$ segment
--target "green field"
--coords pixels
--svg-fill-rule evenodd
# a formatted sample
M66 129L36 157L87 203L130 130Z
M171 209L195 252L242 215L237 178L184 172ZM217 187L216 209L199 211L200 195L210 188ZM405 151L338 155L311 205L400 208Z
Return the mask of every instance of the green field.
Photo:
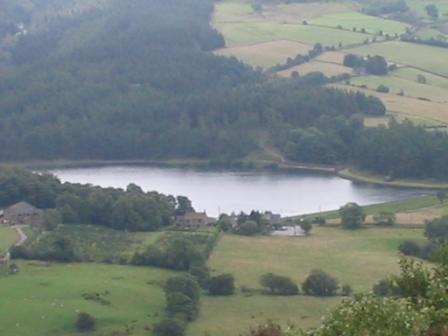
M356 231L347 231L336 228L315 227L310 237L299 238L271 237L266 236L249 238L233 235L226 235L222 237L211 257L209 264L213 273L232 273L235 277L237 286L260 290L259 277L268 272L289 276L300 284L311 270L320 268L336 276L340 282L350 284L356 292L368 292L374 283L388 275L398 271L398 257L397 246L406 239L424 240L421 229L404 229L386 228L364 229ZM241 293L229 298L204 297L199 320L189 326L189 335L199 336L209 334L217 336L238 335L252 326L270 319L285 325L290 321L304 328L317 326L322 316L339 302L341 298L316 298L304 296L282 297L273 297L254 292L250 294Z
M255 327L270 320L285 326L291 324L299 327L303 329L307 329L315 327L319 324L320 318L325 315L340 302L341 297L325 298L316 298L304 296L283 297L262 295L246 296L242 294L238 294L230 297L216 297L202 296L200 318L188 326L187 336L205 336L209 335L218 336L236 336L246 334L250 328Z
M418 98L422 97L434 101L444 103L448 103L448 89L435 86L429 83L423 84L417 82L415 76L414 80L396 76L393 72L390 76L374 76L372 75L356 77L351 79L351 83L359 86L360 85L366 86L368 89L375 90L377 89L379 85L386 85L390 90L390 94L396 94L403 92L405 96L409 96Z
M403 67L393 72L393 76L413 81L416 81L418 75L423 75L426 79L427 84L431 86L448 90L448 78L421 71L410 67Z
M1 298L0 303L0 335L35 336L60 336L79 335L74 326L78 310L88 312L97 318L97 332L87 335L128 335L125 331L126 325L134 329L131 335L140 336L150 335L149 328L163 316L165 304L164 294L161 285L170 272L156 269L93 264L54 264L48 265L36 262L19 262L20 271L17 275L5 276L0 277ZM106 290L109 294L102 297L111 303L105 306L98 302L85 300L81 295L85 293L104 293Z
M160 232L152 233L129 233L122 231L118 231L98 226L69 224L71 225L60 225L53 231L45 232L31 241L27 246L35 251L45 252L52 246L52 242L57 238L62 237L66 237L71 242L76 256L83 261L93 261L100 262L105 261L118 263L122 260L127 261L137 250L141 250L156 241L161 234Z
M12 229L8 227L6 227L0 226L0 257L17 241L17 233Z
M231 23L220 23L215 25L224 36L228 46L249 45L264 42L279 40L290 40L309 44L313 44L318 42L325 46L333 46L337 47L340 43L344 46L361 43L365 40L366 36L363 34L330 28L321 27L309 25L295 24L286 24L271 22L233 22ZM296 55L286 55L286 57Z
M442 20L446 18L446 14L448 14L448 4L446 0L406 0L406 2L410 8L423 18L429 19L429 18L426 12L425 7L428 5L433 4L437 6L439 10L439 20Z
M365 56L370 55L381 55L391 62L395 62L402 65L406 65L421 69L421 70L445 76L448 76L448 69L447 65L448 53L448 49L395 41L372 44L351 49L348 50L349 52Z
M378 17L370 16L357 12L347 12L345 13L338 13L321 16L310 20L310 24L320 25L335 28L340 26L344 29L352 30L355 27L358 31L364 28L367 33L376 34L381 31L387 34L400 34L406 31L406 28L410 26L401 22L390 20L386 20Z

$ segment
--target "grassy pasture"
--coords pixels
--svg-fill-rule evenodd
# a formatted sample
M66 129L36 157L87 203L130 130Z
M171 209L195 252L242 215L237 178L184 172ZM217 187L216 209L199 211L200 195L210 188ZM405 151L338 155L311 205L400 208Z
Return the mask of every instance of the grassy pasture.
M17 234L14 230L9 227L4 226L0 226L0 257L18 240Z
M368 291L374 283L388 274L395 273L398 269L397 263L398 259L397 248L402 241L408 239L423 239L422 231L418 229L379 228L350 231L333 228L323 228L315 227L310 237L299 238L285 237L273 237L267 236L251 238L232 235L227 235L222 238L211 257L209 265L213 272L218 273L228 272L234 274L238 286L246 286L250 288L259 288L259 277L267 272L271 272L288 276L300 283L304 280L311 270L318 268L325 270L336 276L343 283L350 283L355 291Z
M372 44L350 49L349 52L365 56L370 55L380 55L385 57L389 61L418 68L425 71L430 72L444 76L448 76L448 69L447 65L448 53L448 49L423 45L394 41L387 42Z
M439 88L448 89L448 79L440 76L425 72L409 67L403 67L393 72L393 76L413 81L416 81L418 75L422 75L426 78L427 84Z
M307 44L313 44L318 42L325 46L336 46L340 43L344 46L363 42L366 35L358 33L329 28L308 25L296 24L284 24L272 22L238 22L236 23L220 23L215 25L220 32L224 35L228 46L234 46L251 44L279 40L288 40L300 42Z
M367 94L376 96L382 100L389 112L400 120L408 119L418 124L429 127L448 125L448 104L439 103L430 101L425 101L410 97L404 97L392 94L385 94L370 90L339 84L337 85L333 85L333 87L351 91L359 91Z
M368 33L376 34L382 31L389 34L399 34L405 32L408 25L404 23L396 21L383 19L378 17L370 16L357 12L347 12L343 13L330 14L317 17L310 20L311 24L326 26L334 28L340 26L346 29L352 30L354 27L358 30L364 29Z
M54 239L60 237L65 237L69 239L73 246L76 255L85 261L92 261L101 262L106 260L111 261L118 262L122 259L127 260L138 250L144 249L144 247L152 244L162 233L158 232L152 233L129 233L122 231L117 231L99 226L85 225L71 225L60 225L54 231L46 232L36 237L29 245L32 250L41 251L45 251L51 246Z
M317 268L323 269L338 277L341 283L350 283L356 292L368 291L375 282L389 274L398 272L398 258L397 247L404 240L409 239L424 240L421 229L364 229L356 231L347 231L336 228L315 227L310 237L301 238L273 237L264 236L251 238L233 235L224 235L212 254L209 265L213 273L233 273L238 287L244 286L259 290L259 277L268 272L289 276L300 284L311 271ZM304 296L282 297L272 297L257 293L245 294L241 292L229 298L203 297L199 320L189 326L188 335L200 336L210 334L218 336L237 335L260 323L270 319L284 325L291 322L305 329L318 325L322 316L339 302L342 298L317 298Z
M297 23L305 20L324 15L356 10L359 6L353 2L349 1L301 3L297 3L285 4L280 2L277 4L264 4L262 13L258 13L253 10L251 6L252 1L236 1L223 1L216 4L215 9L214 22L231 22L254 21L269 21L281 23Z
M429 17L426 12L425 7L428 5L433 4L437 6L439 10L439 20L446 18L447 17L443 14L448 14L448 4L446 0L406 0L406 2L411 9L416 12L421 17L429 19Z
M0 304L0 335L38 336L79 335L74 326L78 310L88 312L97 318L97 331L85 335L125 335L126 326L131 326L132 335L139 336L150 335L149 328L163 316L165 304L164 294L161 285L170 272L157 269L93 264L53 264L49 265L35 262L19 262L20 272L14 276L0 276L1 299ZM106 291L110 293L103 296L105 300L110 301L110 305L103 305L98 302L85 300L81 295L85 293L102 293Z
M201 309L199 319L188 326L187 336L204 336L208 335L219 336L232 336L241 335L247 333L249 329L270 320L285 326L289 324L294 324L301 328L306 329L318 326L321 316L325 315L341 301L340 297L330 298L316 298L304 296L282 297L260 295L248 296L242 294L238 294L230 297L218 297L202 296Z
M448 89L433 86L429 83L425 84L418 83L414 78L413 80L395 76L393 74L388 76L372 76L374 75L356 77L350 81L357 86L364 85L369 89L376 90L379 85L385 85L390 88L390 93L397 94L403 91L405 96L409 96L417 98L421 97L429 99L432 101L443 103L448 103Z
M246 46L234 47L217 50L215 53L224 56L233 56L246 63L254 66L269 67L279 64L285 63L288 57L294 57L298 54L306 55L312 47L309 45L297 42L282 40L275 41Z
M323 73L328 77L334 76L346 73L351 73L353 69L338 64L316 61L311 61L313 62L308 62L298 66L293 67L283 71L278 72L278 75L284 77L289 77L295 70L301 75L305 75L309 73L318 71Z

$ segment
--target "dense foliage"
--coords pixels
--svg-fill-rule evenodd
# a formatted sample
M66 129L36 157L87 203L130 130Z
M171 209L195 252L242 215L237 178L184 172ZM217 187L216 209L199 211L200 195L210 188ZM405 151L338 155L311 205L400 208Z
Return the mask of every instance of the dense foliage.
M208 288L210 295L218 295L225 296L234 294L235 290L235 280L232 274L223 274L215 276L214 276L210 278L208 284Z
M299 289L296 283L291 279L287 277L278 275L272 273L268 273L260 276L260 284L265 290L267 292L274 295L295 295L299 294Z
M21 201L26 201L39 208L45 209L54 208L61 214L63 223L91 223L121 230L140 231L152 231L172 224L172 219L177 203L174 197L160 194L156 192L144 192L137 186L131 185L125 190L110 188L106 189L85 185L62 183L54 176L45 174L35 174L27 170L7 168L2 168L0 172L0 206L5 207Z
M1 160L19 160L64 158L71 159L150 159L180 157L235 159L254 151L259 145L259 130L269 133L288 127L302 128L314 125L321 116L327 115L347 117L385 108L379 101L356 94L345 94L336 90L316 87L316 78L312 76L292 79L273 79L262 75L234 59L215 56L207 51L224 46L224 38L209 26L213 0L132 0L126 2L111 0L109 5L101 9L52 20L47 29L34 31L22 36L10 51L12 55L11 62L0 80L0 141L3 145L0 149Z

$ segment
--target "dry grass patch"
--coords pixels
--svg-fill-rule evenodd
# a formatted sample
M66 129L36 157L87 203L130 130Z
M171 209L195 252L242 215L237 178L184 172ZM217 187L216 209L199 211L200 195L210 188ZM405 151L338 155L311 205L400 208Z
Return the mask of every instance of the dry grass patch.
M338 64L343 65L344 55L345 57L346 53L335 51L329 51L331 52L326 52L320 55L316 58L317 61L330 63L334 63Z
M312 47L310 45L298 42L283 40L262 43L251 45L226 48L218 50L215 53L219 55L228 56L233 56L246 63L256 66L267 67L286 62L288 57L294 57L298 54L307 54Z
M389 94L379 93L372 90L362 89L345 85L335 85L335 87L351 91L360 91L370 95L374 95L381 99L386 106L387 110L396 114L403 119L409 118L410 119L416 120L420 119L422 124L426 124L429 126L444 125L448 125L448 104L422 100L415 98Z

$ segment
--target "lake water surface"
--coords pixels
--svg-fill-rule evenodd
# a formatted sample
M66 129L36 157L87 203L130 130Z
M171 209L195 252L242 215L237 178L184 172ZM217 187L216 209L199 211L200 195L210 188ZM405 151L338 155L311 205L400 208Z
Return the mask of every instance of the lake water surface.
M126 188L129 183L134 183L142 187L146 191L156 191L167 194L188 196L192 201L197 211L206 211L210 215L216 216L223 212L227 213L244 211L248 212L252 210L271 211L287 216L336 209L348 202L354 202L365 205L409 198L422 195L428 193L422 190L394 188L355 183L333 175L312 173L254 172L207 171L179 168L165 168L142 166L115 166L106 167L58 169L50 171L64 181L78 183L87 183L104 187Z

